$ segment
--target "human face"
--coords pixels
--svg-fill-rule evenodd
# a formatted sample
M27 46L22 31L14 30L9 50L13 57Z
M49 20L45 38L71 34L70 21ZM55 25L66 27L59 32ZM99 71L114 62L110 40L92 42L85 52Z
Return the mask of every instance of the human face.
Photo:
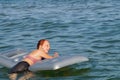
M42 46L42 47L47 54L50 49L50 43L47 41L45 41L43 45Z

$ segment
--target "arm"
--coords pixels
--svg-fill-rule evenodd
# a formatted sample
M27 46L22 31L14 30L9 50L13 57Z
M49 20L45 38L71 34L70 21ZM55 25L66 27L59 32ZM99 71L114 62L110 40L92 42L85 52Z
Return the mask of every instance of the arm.
M58 57L58 53L55 52L53 56L51 56L48 54L44 52L41 52L40 56L47 59L51 59L57 57Z

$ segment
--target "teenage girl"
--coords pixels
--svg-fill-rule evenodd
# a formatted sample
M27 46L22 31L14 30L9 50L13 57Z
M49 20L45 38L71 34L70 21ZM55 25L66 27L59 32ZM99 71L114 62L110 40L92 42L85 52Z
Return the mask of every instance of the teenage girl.
M30 75L30 71L31 72L29 69L30 66L33 65L38 61L42 60L44 58L45 59L49 59L54 58L59 56L57 52L55 52L53 56L50 56L48 53L50 49L50 44L48 40L44 39L40 40L39 40L37 45L37 49L33 50L32 52L27 55L26 56L22 61L17 64L10 70L9 75L10 80L16 80L17 76L18 73L25 72L27 74L28 72L28 76L27 77L31 76Z

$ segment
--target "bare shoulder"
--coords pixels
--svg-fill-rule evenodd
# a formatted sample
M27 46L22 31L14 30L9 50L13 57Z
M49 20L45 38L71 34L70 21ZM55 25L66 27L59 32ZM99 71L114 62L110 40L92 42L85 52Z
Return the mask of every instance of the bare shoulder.
M32 50L30 54L35 54L40 52L37 50L33 50L33 52Z
M44 50L41 49L37 50L38 49L34 50L33 49L32 53L45 53Z
M38 52L37 48L36 50L34 50L30 53Z

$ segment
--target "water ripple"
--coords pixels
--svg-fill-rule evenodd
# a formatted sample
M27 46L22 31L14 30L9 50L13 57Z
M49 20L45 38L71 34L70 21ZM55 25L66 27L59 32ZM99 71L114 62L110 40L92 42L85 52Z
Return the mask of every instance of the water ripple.
M120 49L120 22L120 7L119 0L85 0L51 0L40 0L42 1L36 0L19 0L21 1L15 0L0 0L0 41L1 39L0 46L0 51L4 51L15 48L21 48L28 49L29 51L36 48L37 41L40 39L45 38L50 40L51 46L52 51L57 51L61 54L78 54L83 55L89 58L91 60L86 64L80 64L71 66L69 66L73 68L67 68L67 70L53 71L52 71L50 75L49 72L43 72L37 75L39 76L34 78L36 79L40 79L41 74L43 79L49 79L53 80L56 79L60 80L58 79L80 80L78 79L87 80L119 80L120 68L119 60L120 54L119 55ZM7 72L8 71L3 71L4 73L0 73L0 79L3 79L2 75ZM4 69L7 70L9 69Z

